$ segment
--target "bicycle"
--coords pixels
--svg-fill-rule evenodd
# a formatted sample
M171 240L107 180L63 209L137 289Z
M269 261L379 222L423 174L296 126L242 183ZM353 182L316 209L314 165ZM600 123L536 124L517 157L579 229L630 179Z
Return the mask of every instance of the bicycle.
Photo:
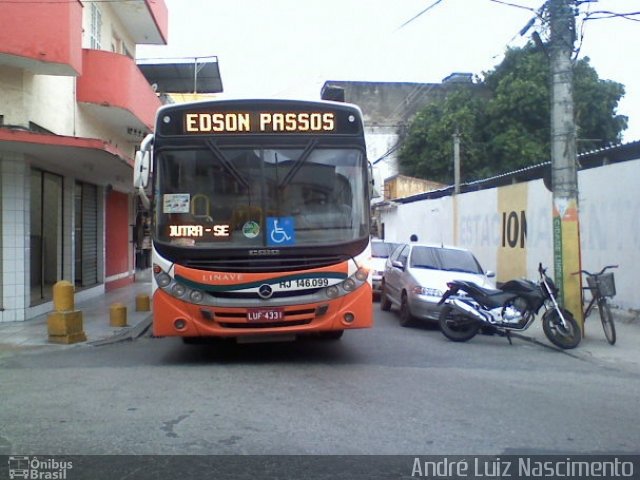
M574 275L581 274L585 274L588 286L581 289L584 291L590 291L591 295L591 300L587 307L582 314L585 321L596 305L597 305L604 332L608 342L612 345L616 343L616 331L614 322L609 303L608 304L607 297L611 298L615 296L616 292L614 276L613 272L604 273L609 269L618 268L618 265L611 265L604 267L599 273L592 273L585 270L581 270L573 273Z

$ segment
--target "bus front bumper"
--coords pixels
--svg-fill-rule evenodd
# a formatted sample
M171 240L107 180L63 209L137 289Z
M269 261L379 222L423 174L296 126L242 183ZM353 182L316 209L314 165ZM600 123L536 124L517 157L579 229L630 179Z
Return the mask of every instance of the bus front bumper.
M237 337L286 334L299 335L359 328L368 328L373 325L372 296L371 287L366 283L349 295L323 302L270 308L265 302L246 308L194 305L178 299L159 289L154 292L153 301L153 335L159 337L170 336L193 337Z

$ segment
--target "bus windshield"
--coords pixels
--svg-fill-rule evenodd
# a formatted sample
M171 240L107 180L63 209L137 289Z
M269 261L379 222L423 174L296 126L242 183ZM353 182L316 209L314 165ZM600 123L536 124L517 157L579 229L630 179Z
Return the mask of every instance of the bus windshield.
M157 163L155 197L155 240L178 246L214 249L254 247L283 247L308 246L346 242L367 236L368 205L362 193L367 187L367 172L364 152L356 148L333 148L326 146L319 147L314 143L278 148L254 148L229 146L219 147L210 141L200 147L178 148L164 148L157 152Z

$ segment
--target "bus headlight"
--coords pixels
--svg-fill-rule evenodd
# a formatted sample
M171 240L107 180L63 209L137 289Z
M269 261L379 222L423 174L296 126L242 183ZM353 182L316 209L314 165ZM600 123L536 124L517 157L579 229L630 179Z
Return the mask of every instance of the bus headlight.
M156 281L160 287L164 287L168 286L171 282L171 278L167 273L163 272L162 272L156 275Z
M346 279L342 284L343 289L348 292L355 290L356 286L356 285L355 281L351 278Z
M195 290L191 292L190 297L191 301L193 301L195 303L199 303L203 301L204 297L203 293L199 291Z
M329 298L336 298L339 294L339 290L337 286L333 285L334 286L331 286L326 289L326 293Z
M183 284L176 283L172 286L171 290L173 295L177 297L182 297L186 292L186 288Z
M368 277L370 271L366 268L362 268L362 267L357 270L357 271L355 275L356 279L362 282L366 281Z

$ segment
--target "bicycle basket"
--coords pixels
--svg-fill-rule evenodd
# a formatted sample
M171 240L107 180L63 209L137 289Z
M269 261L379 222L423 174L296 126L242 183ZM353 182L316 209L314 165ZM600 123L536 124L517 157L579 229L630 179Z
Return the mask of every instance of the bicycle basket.
M587 277L587 282L589 287L593 292L598 287L597 283L599 284L599 288L601 295L605 296L612 297L616 295L616 290L615 286L614 273L610 272L609 273L605 273L597 277L592 277ZM596 278L598 279L596 284Z

